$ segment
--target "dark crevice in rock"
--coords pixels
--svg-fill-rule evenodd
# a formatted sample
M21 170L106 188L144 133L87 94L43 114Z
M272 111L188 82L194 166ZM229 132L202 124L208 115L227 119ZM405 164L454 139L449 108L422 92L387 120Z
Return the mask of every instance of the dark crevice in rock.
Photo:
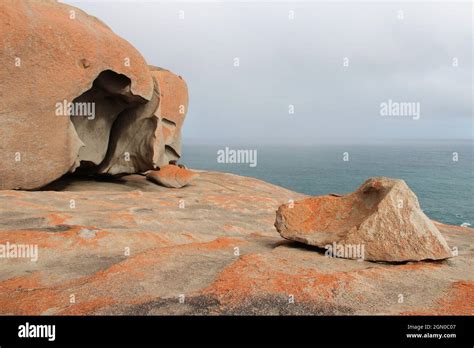
M162 118L162 121L164 125L171 127L176 127L176 123L168 119L164 118Z
M169 164L176 164L180 157L180 155L176 152L174 148L168 145L165 145L165 154L169 160Z

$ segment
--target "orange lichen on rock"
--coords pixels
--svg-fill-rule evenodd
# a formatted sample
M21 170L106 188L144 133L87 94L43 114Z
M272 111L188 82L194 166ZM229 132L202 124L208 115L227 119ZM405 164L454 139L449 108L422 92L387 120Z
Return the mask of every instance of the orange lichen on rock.
M308 269L296 271L290 269L286 271L284 267L277 267L274 262L268 262L260 255L245 255L222 271L214 282L201 293L216 296L223 305L237 305L248 298L264 295L281 295L286 297L292 295L299 300L316 302L332 300L337 293L350 287L351 276L343 272L328 274Z
M66 222L70 217L71 216L67 214L51 213L47 215L47 217L49 220L51 224L58 225L62 225L66 223Z
M436 305L431 308L417 311L408 311L401 314L406 315L466 315L470 316L474 315L474 281L458 281L453 283L445 293L436 301Z
M70 306L64 309L61 313L63 315L87 315L94 312L99 309L104 307L113 305L117 303L114 299L109 296L105 296L101 297L97 297L92 300L87 300Z
M60 306L61 302L67 301L67 298L61 299L62 295L53 289L43 287L41 280L42 276L41 272L36 272L25 276L17 277L5 280L0 282L0 310L2 315L9 314L22 315L41 314L52 308Z
M63 251L70 250L76 250L76 248L81 247L93 248L97 247L101 239L109 235L108 231L100 230L93 226L67 225L50 226L53 231L48 232L48 227L43 230L21 230L3 231L0 235L0 243L6 243L6 242L24 245L36 245L40 249L58 249ZM89 232L93 232L93 238L86 237ZM56 228L64 229L64 231L54 231L55 227Z
M442 298L439 302L440 307L439 310L439 314L444 315L474 315L474 281L459 281L454 283L446 296Z

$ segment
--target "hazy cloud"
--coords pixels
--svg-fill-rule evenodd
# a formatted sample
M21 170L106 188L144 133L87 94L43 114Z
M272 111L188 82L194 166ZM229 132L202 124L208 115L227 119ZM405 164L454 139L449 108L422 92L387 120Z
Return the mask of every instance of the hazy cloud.
M190 108L183 132L183 140L206 143L235 142L298 144L304 143L365 141L394 138L472 138L472 4L459 2L413 3L336 2L298 3L265 2L259 3L235 2L97 2L66 1L105 21L119 35L131 42L151 64L167 68L183 76L189 86ZM380 103L389 100L408 102L420 102L422 115L418 121L407 118L389 118L380 116ZM343 67L343 57L349 58L349 67ZM288 114L290 104L294 105L295 115ZM233 66L235 56L239 58L240 67ZM452 67L454 57L459 61L459 67ZM290 10L294 10L294 20L289 20ZM184 19L179 18L180 11L184 11Z

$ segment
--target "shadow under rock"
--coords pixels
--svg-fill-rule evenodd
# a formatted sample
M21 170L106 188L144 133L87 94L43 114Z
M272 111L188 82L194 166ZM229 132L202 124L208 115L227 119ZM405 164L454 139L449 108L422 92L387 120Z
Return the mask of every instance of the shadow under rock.
M326 251L327 251L325 248L309 245L300 242L288 240L285 240L284 242L277 246L278 247L280 246L292 249L297 249L307 251L316 252L324 256Z
M121 177L108 175L96 175L82 176L71 174L67 174L54 181L40 188L35 191L67 191L70 186L77 183L82 182L86 183L97 182L108 183L122 185L126 185L127 181Z

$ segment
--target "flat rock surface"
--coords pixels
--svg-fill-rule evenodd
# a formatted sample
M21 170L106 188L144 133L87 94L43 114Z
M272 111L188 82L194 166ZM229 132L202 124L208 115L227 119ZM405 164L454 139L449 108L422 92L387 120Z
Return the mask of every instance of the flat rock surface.
M142 175L130 175L114 181L91 181L67 178L52 184L43 192L0 191L0 244L33 244L38 246L38 260L34 262L25 258L0 258L0 314L133 314L144 315L177 314L312 314L318 315L383 314L474 314L474 229L436 224L450 246L459 248L459 256L442 261L424 261L413 263L380 263L325 257L324 250L282 239L273 226L276 209L285 202L302 199L306 196L255 179L215 172L200 172L200 176L188 186L178 190L161 187L148 181Z

